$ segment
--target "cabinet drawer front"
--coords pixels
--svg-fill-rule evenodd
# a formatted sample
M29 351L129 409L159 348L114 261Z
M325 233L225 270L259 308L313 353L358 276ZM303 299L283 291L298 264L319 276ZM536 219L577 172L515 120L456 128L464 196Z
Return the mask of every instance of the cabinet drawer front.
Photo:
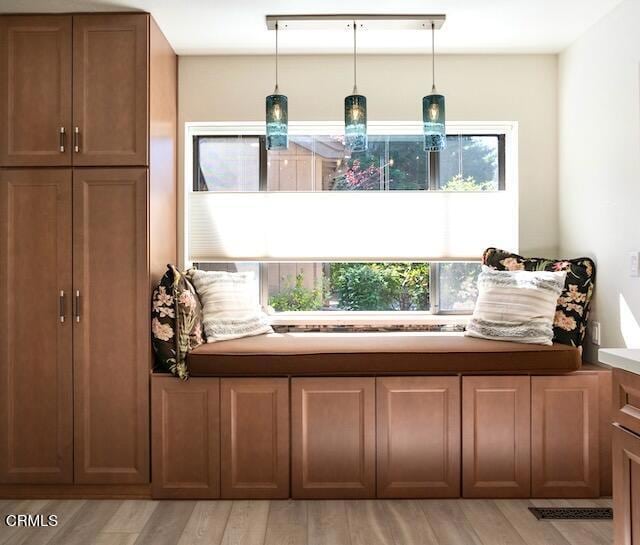
M640 434L640 376L620 369L614 369L613 374L613 421L634 432Z
M78 133L74 135L74 144L73 165L78 166L146 166L148 162L148 88L149 74L148 65L149 17L145 14L98 14L73 16L73 33L74 39L73 62L74 97L73 106L73 126L78 128Z
M70 138L71 132L71 68L72 16L54 15L20 16L0 16L0 166L70 166L71 154Z
M292 380L292 497L297 498L362 498L375 497L375 378L302 378Z
M460 377L378 377L376 388L377 422L377 481L378 497L459 497L460 490Z
M221 384L221 495L225 498L289 498L289 384L286 378L241 379L222 379Z

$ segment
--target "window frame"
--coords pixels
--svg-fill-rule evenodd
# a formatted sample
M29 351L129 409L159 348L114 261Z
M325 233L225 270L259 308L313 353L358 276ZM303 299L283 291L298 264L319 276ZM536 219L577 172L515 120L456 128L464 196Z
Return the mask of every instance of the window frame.
M265 189L267 177L267 155L264 150L265 126L263 122L185 122L183 166L183 182L179 187L179 265L184 268L191 266L186 242L188 238L188 204L187 193L193 191L194 180L199 176L197 154L198 147L195 143L198 137L217 136L244 136L257 137L260 145L260 177L259 186L261 191ZM440 310L439 289L440 263L430 261L430 311L348 311L282 312L270 315L274 322L279 324L352 322L385 323L455 322L470 315L469 311ZM446 134L465 136L498 136L498 191L508 190L518 194L518 123L513 121L503 122L464 122L448 121ZM340 134L344 131L344 124L337 122L289 122L289 135L309 136ZM369 135L422 135L422 124L418 122L369 122L368 130ZM437 153L428 153L428 190L439 190L439 162ZM265 263L259 263L260 304L266 309L268 300L268 282Z

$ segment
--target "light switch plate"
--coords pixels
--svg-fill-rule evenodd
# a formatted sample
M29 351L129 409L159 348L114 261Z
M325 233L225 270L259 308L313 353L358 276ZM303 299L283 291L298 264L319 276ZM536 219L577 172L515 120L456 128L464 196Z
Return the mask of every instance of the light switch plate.
M600 323L596 321L591 321L591 341L593 345L599 346L600 344L600 333L601 335L600 328Z
M630 277L640 277L640 252L630 252Z

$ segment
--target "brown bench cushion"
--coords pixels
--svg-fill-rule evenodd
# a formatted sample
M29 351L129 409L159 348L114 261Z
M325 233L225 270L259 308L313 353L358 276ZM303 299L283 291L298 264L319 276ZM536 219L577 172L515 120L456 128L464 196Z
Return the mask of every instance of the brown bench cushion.
M191 352L187 360L192 376L213 376L246 375L258 376L289 375L400 374L407 373L458 372L570 372L580 368L581 358L578 348L560 344L549 346L526 344L470 338L459 334L409 333L306 333L271 334L202 345Z

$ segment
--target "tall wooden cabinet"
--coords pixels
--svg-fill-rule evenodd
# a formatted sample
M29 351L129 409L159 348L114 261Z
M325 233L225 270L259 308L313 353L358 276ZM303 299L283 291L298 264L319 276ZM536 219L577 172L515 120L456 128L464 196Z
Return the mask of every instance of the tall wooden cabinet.
M150 288L176 256L176 56L151 17L146 13L120 14L0 16L0 483L122 485L149 483Z

